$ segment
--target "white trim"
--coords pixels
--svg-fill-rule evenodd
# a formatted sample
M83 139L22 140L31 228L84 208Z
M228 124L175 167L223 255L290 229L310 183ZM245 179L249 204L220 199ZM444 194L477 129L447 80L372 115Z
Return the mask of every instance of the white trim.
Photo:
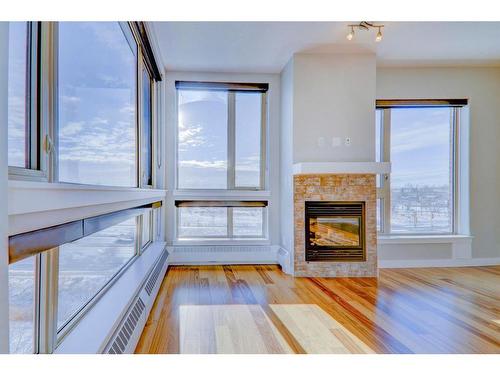
M500 256L495 258L482 258L460 259L423 259L401 260L378 260L379 268L414 268L437 267L456 267L481 266L500 265Z
M107 344L110 339L121 322L124 315L128 310L137 295L141 292L143 285L146 281L165 248L165 243L158 242L151 245L120 277L115 283L83 317L75 327L64 338L54 352L57 354L93 354L100 353ZM154 299L157 295L153 293L150 298ZM149 301L144 301L147 305Z
M297 163L293 165L293 175L304 174L330 174L339 173L368 174L386 174L391 172L391 163L387 162L307 162L303 163Z
M218 264L222 265L229 264L278 264L278 259L277 255L280 247L278 246L215 246L171 246L167 247L169 254L169 264L184 265L199 265Z
M446 243L469 242L474 237L465 235L379 235L377 238L377 244L381 245L390 244L423 244Z

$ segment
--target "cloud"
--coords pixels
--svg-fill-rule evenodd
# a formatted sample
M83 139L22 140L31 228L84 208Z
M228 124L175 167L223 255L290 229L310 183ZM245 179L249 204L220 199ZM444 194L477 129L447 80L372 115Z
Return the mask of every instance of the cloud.
M225 170L227 167L227 162L224 160L205 161L197 160L183 160L179 162L180 167L202 168L206 168L220 170Z

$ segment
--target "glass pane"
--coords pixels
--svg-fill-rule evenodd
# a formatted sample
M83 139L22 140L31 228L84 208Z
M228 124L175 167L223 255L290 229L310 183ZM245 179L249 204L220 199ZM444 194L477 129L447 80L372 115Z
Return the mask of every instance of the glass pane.
M360 246L360 217L344 217L338 216L336 217L317 217L309 219L309 230L311 235L310 244L316 246Z
M233 235L236 237L264 237L263 228L263 218L264 208L260 207L236 207L232 209L233 213Z
M227 189L227 132L228 111L227 92L191 90L178 90L178 188L216 189Z
M142 86L142 161L143 185L152 185L152 137L151 92L151 79L147 70L148 69L143 69Z
M136 218L132 218L119 224L93 234L71 243L63 245L59 248L58 314L57 319L58 330L68 321L98 293L135 254L136 228Z
M262 93L244 93L238 92L235 96L235 185L238 187L245 187L260 188L261 147L261 143Z
M377 212L376 217L377 222L376 223L377 230L379 233L382 229L383 215L383 199L377 199L376 203L377 207L376 205Z
M391 181L391 232L443 233L452 231L452 188L453 168L452 147L453 131L450 108L405 108L391 110L391 160L392 164Z
M151 224L152 226L151 218L152 212L149 212L141 216L143 217L142 221L142 225L143 227L142 229L142 233L141 248L142 248L148 244L152 240L151 233Z
M25 168L29 168L29 152L27 151L29 143L29 134L27 130L27 96L29 89L27 77L28 65L28 23L24 22L9 22L9 48L8 71L8 165Z
M9 268L9 318L10 332L9 336L11 353L34 353L34 312L35 290L35 257L30 257L10 265Z
M179 214L178 237L182 238L199 237L227 237L227 208L223 207L180 207L178 210Z
M137 186L136 155L136 57L119 24L114 22L60 22L59 27L59 159L59 179L64 182L120 186Z

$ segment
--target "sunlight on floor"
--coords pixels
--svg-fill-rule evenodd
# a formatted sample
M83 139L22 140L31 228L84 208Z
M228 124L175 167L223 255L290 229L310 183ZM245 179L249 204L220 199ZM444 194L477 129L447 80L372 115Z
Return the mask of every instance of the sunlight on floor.
M229 354L261 354L294 353L259 305L181 305L179 309L180 317L180 341L180 354L210 353Z
M374 353L371 349L334 319L317 305L313 304L272 304L270 307L304 350L308 353L327 353L332 354L337 353L341 354L358 353Z
M294 353L282 334L286 331L306 353L373 353L373 351L317 305L313 304L275 304L269 305L273 312L283 325L280 332L260 305L181 305L179 309L180 333L180 353L221 353L228 354L232 353L251 354L280 353Z

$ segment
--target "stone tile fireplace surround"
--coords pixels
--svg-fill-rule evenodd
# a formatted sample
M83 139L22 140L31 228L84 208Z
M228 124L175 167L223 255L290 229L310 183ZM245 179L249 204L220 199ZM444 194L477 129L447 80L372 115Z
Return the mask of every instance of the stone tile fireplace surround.
M376 207L376 175L366 173L312 173L310 174L298 174L294 176L293 184L294 206L294 253L293 257L294 267L294 275L298 277L378 277L377 258ZM305 201L357 201L365 202L365 231L366 261L359 262L355 261L341 261L337 262L325 261L306 262L305 257Z

